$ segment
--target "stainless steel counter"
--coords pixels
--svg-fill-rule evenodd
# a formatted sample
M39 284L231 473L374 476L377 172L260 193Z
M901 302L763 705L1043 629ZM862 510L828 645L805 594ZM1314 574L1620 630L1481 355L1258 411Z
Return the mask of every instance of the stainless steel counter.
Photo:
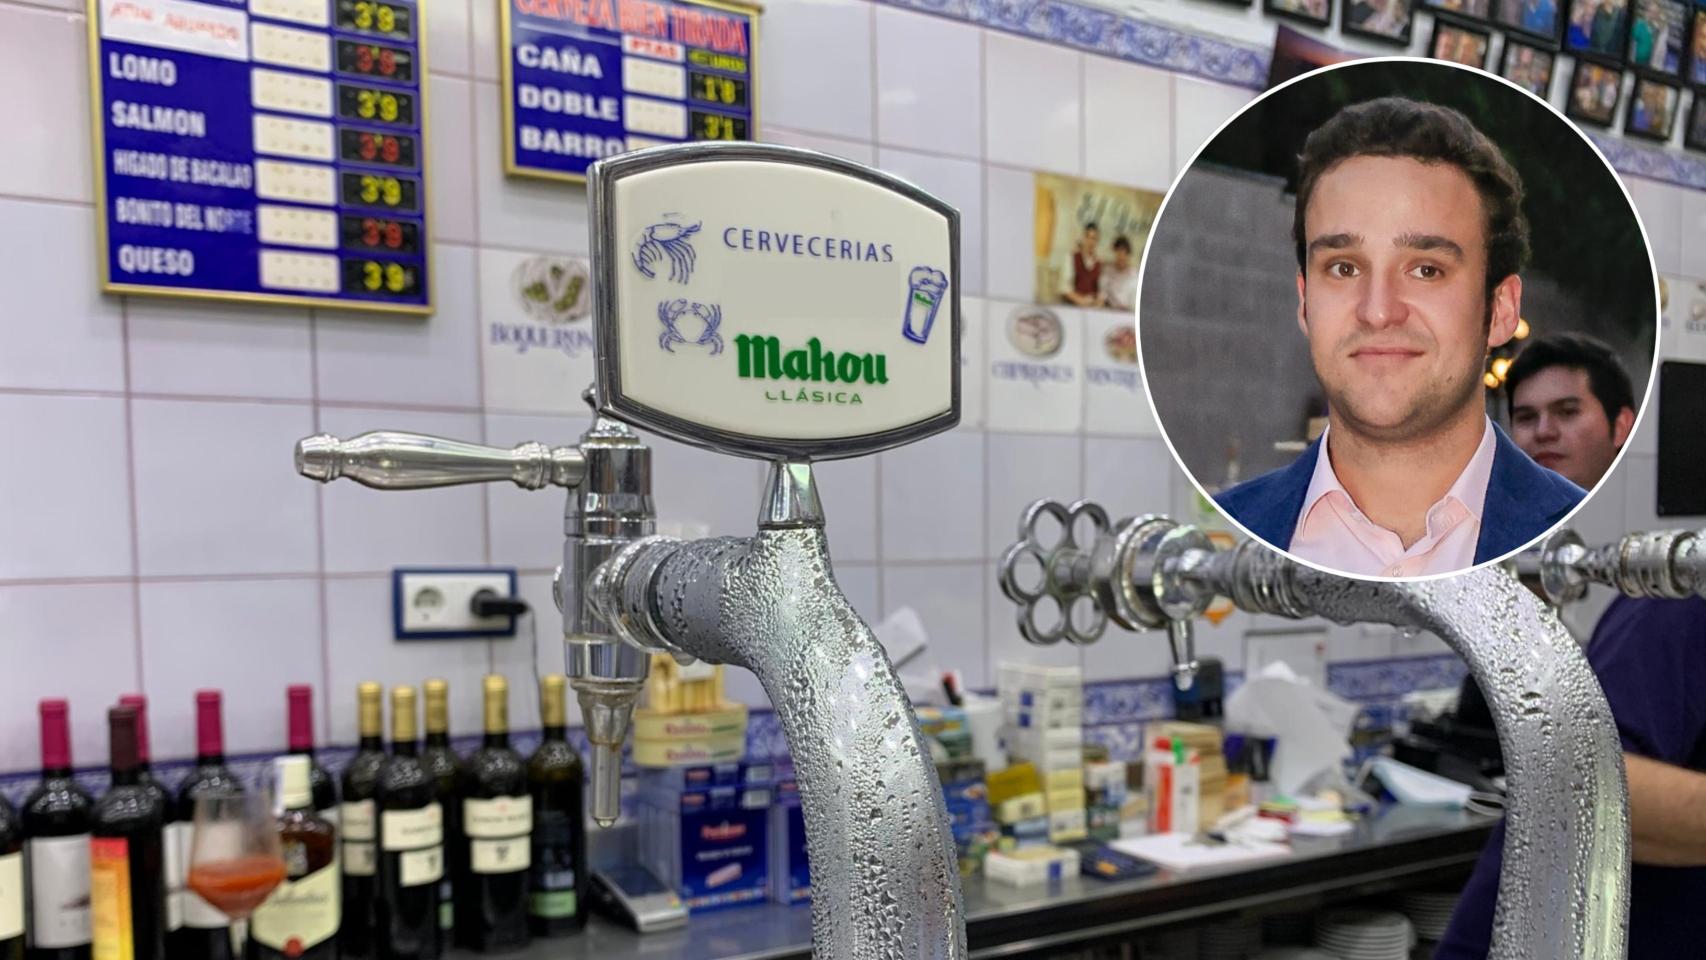
M1358 825L1353 833L1337 838L1293 840L1294 857L1243 868L1175 874L1165 871L1136 881L1110 883L1079 877L1048 887L1017 889L983 882L981 876L965 881L965 896L972 958L997 958L1127 936L1143 931L1264 905L1348 898L1437 883L1459 883L1465 879L1495 821L1461 812L1417 810L1392 807ZM538 941L511 957L521 960L809 960L811 936L809 908L763 905L695 916L683 930L641 936L595 917L581 935L559 940ZM453 953L455 960L466 960L471 954Z

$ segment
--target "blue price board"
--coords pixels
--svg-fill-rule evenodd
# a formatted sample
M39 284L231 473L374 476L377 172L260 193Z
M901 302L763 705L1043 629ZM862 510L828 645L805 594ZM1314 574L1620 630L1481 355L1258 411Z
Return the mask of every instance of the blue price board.
M88 0L97 193L101 209L103 290L414 313L430 313L425 66L421 0Z
M504 156L506 174L583 182L587 168L596 160L642 147L697 140L756 140L756 51L758 7L724 0L498 0L502 12Z

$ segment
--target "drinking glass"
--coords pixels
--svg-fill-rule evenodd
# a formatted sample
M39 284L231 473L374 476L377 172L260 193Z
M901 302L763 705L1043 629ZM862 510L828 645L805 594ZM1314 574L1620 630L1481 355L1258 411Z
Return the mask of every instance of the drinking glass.
M203 794L196 799L187 885L194 892L233 921L233 939L241 955L247 920L286 876L272 800L266 791Z

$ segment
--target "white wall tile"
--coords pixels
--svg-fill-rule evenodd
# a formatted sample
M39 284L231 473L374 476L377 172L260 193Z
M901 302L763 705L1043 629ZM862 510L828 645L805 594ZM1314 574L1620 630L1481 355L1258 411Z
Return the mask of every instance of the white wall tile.
M479 351L486 410L560 413L568 415L585 415L588 410L581 393L594 381L593 331L590 315L563 325L543 325L524 312L517 291L517 272L525 263L544 255L503 250L482 249L479 254ZM517 335L517 329L540 338L564 336L566 346L558 349L539 348Z
M986 169L987 197L984 212L986 227L986 244L985 297L1030 302L1035 297L1035 178L1031 172L989 165Z
M314 433L311 407L303 405L137 399L132 407L140 575L173 575L314 572L317 567L318 522L315 514L314 483L297 475L290 463L296 442Z
M481 566L486 556L484 492L479 484L424 490L381 491L345 481L325 485L321 496L325 531L325 569L331 573L372 573L413 566ZM373 410L362 408L328 408L321 411L320 430L345 439L370 431L399 430L479 443L482 421L477 415Z
M984 686L995 687L999 664L1008 662L1083 668L1082 648L1064 640L1051 645L1035 645L1026 641L1019 631L1017 620L1019 606L1004 596L998 584L996 565L987 563L982 569L988 587L985 593L988 639L987 672ZM1045 628L1049 625L1046 611L1037 618Z
M0 200L0 326L7 347L0 351L0 385L27 388L122 390L124 386L124 334L120 300L99 294L96 264L95 224L92 209L54 203Z
M0 130L6 130L6 149L0 151L0 194L90 202L93 198L91 144L88 128L89 104L88 48L85 16L8 5L0 7L0 36L6 37L6 54L0 62Z
M1018 313L1044 309L1025 304L990 301L987 331L988 371L987 424L990 430L1050 433L1074 433L1082 428L1084 409L1084 313L1073 308L1047 307L1062 325L1062 344L1055 354L1039 357L1022 352L1013 341L1013 319Z
M1123 311L1087 310L1082 312L1085 322L1085 403L1084 428L1089 432L1102 434L1159 437L1160 431L1153 417L1138 363L1115 351L1134 345L1134 316Z
M471 37L469 0L431 0L423 5L425 13L428 66L432 72L465 75L471 72ZM496 7L492 0L472 0L476 4ZM436 98L436 87L432 94Z
M127 306L132 391L136 392L309 400L314 396L308 310L300 309L131 297Z
M554 486L539 490L525 490L510 483L483 484L489 512L491 561L494 565L550 569L562 562L564 508L573 491ZM534 440L554 447L575 445L590 423L590 417L551 417L488 414L485 419L487 445L507 447Z
M968 560L983 556L985 458L983 434L967 431L953 431L882 453L881 554L885 561Z
M1154 513L1167 514L1171 508L1171 482L1178 469L1163 441L1156 439L1088 437L1085 441L1086 470L1084 488L1086 497L1099 503L1108 511L1111 519Z
M747 459L714 453L645 433L644 440L652 449L652 482L659 522L707 524L711 536L751 536L756 532L759 506L763 495L764 466Z
M1165 191L1171 182L1174 169L1170 136L1173 125L1171 88L1172 73L1098 56L1086 56L1085 62L1085 174L1093 179Z
M996 560L1017 538L1020 519L1025 508L1035 500L1046 499L1070 505L1081 497L1083 488L1082 437L992 433L988 437L988 509L986 531L989 560Z
M878 493L877 456L816 463L812 465L826 519L826 533L833 558L839 562L863 563L877 560Z
M320 400L381 404L412 404L472 408L480 406L475 314L477 276L473 248L440 243L434 250L435 287L438 304L434 314L423 318L327 311L316 311L316 345Z
M1250 90L1175 75L1173 107L1173 164L1175 173L1187 165L1213 133L1227 120L1236 114L1254 96Z
M499 80L501 59L508 54L501 46L498 0L469 0L470 8L469 12L472 74L478 80L495 82ZM501 163L501 154L488 160L494 163Z
M1681 233L1682 241L1678 268L1680 273L1697 280L1706 281L1706 244L1699 241L1706 236L1706 191L1690 190L1684 192L1681 201Z
M471 244L477 242L475 198L476 141L473 113L474 84L465 80L434 76L430 80L431 112L430 171L431 189L429 197L432 235L435 243L451 242ZM449 0L450 5L455 6L468 0ZM481 158L491 162L498 162L499 158ZM486 5L494 0L475 0Z
M1629 192L1644 228L1659 272L1674 273L1680 269L1682 249L1683 194L1698 192L1635 176L1624 174L1621 178Z
M1580 509L1567 521L1566 526L1580 534L1590 543L1603 543L1622 536L1628 529L1624 524L1627 476L1623 469L1615 469L1605 476ZM1636 455L1631 452L1624 457L1630 458ZM1652 494L1649 490L1646 498L1651 500Z
M767 125L760 131L761 141L814 150L868 165L875 165L875 147L870 141L857 141Z
M983 428L985 420L987 385L986 325L987 305L981 298L967 296L961 299L962 322L961 337L961 429L976 429Z
M1048 43L991 32L985 38L986 86L984 97L987 148L986 155L991 162L1071 174L1082 174L1082 54Z
M982 167L974 161L945 158L882 146L878 151L878 168L910 181L956 208L960 212L962 294L981 294L985 285L983 270L984 229Z
M329 660L328 665L332 723L331 742L350 745L357 741L356 686L363 681L377 681L386 688L387 739L389 735L390 693L393 686L408 685L418 688L425 679L445 679L449 685L451 735L456 736L479 733L481 722L480 682L490 667L489 643L484 639L397 642L394 638L391 577L330 578L325 585Z
M907 666L908 673L958 670L967 688L980 688L991 682L985 659L986 631L982 601L986 590L984 564L933 564L883 568L884 616L907 606L917 611L929 639L926 652Z
M562 616L553 603L552 576L546 574L522 575L517 583L520 594L532 607L530 618L519 618L517 634L514 638L495 638L490 640L492 671L506 677L510 684L511 726L517 730L532 730L541 727L537 678L550 673L565 674L567 661L562 631ZM567 690L568 722L571 727L581 725L581 714L574 690Z
M1671 529L1687 525L1676 518L1659 518L1657 511L1657 458L1632 454L1625 457L1619 468L1623 475L1623 487L1625 502L1623 519L1625 531L1637 531Z
M969 24L880 5L875 9L876 35L877 140L883 144L978 158L982 156L982 30Z
M867 141L873 137L872 66L871 50L873 4L852 0L782 0L765 5L757 62L757 76L760 87L761 125L773 123L790 128Z
M124 400L107 398L0 395L0 449L10 451L8 468L0 470L0 560L0 578L32 578L122 576L132 573L130 504Z
M839 586L853 608L868 625L873 627L883 619L884 611L879 601L880 585L880 567L868 564L844 563L839 558L832 555L834 573Z
M138 688L134 587L131 581L64 585L0 586L0 661L13 666L0 671L0 769L6 772L40 768L38 700L52 696L69 700L73 758L77 766L104 766L109 755L105 711L122 694Z
M1163 677L1170 676L1173 663L1165 632L1158 631L1132 632L1111 623L1097 642L1081 648L1082 665L1086 682ZM1067 647L1068 643L1062 642L1058 647ZM1197 625L1205 625L1205 621L1198 620Z
M140 585L140 615L144 692L148 695L153 754L161 760L195 755L195 691L215 688L223 693L226 751L230 754L283 750L287 745L287 686L302 682L319 688L323 681L319 586L313 579L146 583Z
M584 188L572 184L506 176L503 171L502 118L498 84L479 81L475 91L476 200L480 243L491 245L583 254L589 249L587 203Z

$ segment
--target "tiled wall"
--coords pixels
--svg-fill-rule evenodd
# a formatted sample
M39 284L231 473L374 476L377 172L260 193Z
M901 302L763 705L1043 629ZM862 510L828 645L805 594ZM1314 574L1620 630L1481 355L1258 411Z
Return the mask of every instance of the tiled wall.
M140 689L152 696L158 756L190 752L191 690L210 685L227 691L228 745L236 754L276 749L284 738L283 686L304 681L319 691L321 741L353 741L355 683L449 678L456 731L475 729L477 676L494 669L516 677L516 717L536 716L529 673L562 666L548 581L560 546L562 496L491 487L383 494L345 483L319 488L291 472L290 446L309 433L395 428L503 444L531 438L570 443L585 426L572 384L525 388L487 373L478 344L483 324L517 313L505 279L519 255L586 253L586 204L579 188L508 181L501 174L494 0L431 0L428 6L437 313L427 321L101 297L96 291L84 13L75 0L0 0L0 306L0 772L34 766L38 696L71 697L79 763L98 764L106 750L100 712L122 692ZM1071 405L1044 410L979 375L1002 342L995 319L1030 296L1030 171L1043 169L1162 190L1196 144L1254 92L864 0L767 2L760 61L764 136L885 166L948 198L964 215L969 366L966 425L952 433L877 457L820 468L839 581L868 620L907 604L924 614L937 660L985 687L1002 657L1081 664L1092 681L1160 676L1169 662L1162 638L1112 635L1090 649L1026 647L994 582L993 565L1030 498L1096 496L1117 513L1191 509L1191 491L1136 407L1127 423ZM525 629L518 640L399 644L390 639L388 572L397 565L515 565L538 616L539 656ZM655 492L663 519L707 523L715 533L751 532L761 468L659 441ZM1706 278L1706 247L1680 241L1706 228L1706 195L1648 182L1637 188L1667 270ZM1437 643L1332 627L1327 652L1333 661L1438 653ZM1650 441L1635 462L1609 527L1650 518L1653 460ZM1239 668L1250 617L1202 628L1198 648ZM1114 321L1107 315L1066 312L1070 332ZM749 676L732 681L741 697L764 702Z

